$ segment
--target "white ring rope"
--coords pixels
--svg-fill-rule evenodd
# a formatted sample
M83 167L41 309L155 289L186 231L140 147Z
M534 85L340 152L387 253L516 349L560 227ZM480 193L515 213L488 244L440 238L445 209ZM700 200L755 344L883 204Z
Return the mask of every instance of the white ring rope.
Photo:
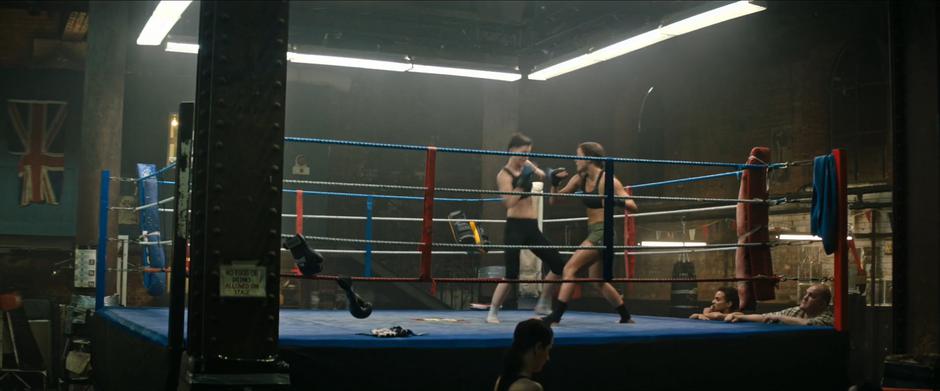
M724 205L720 206L698 208L684 209L665 211L649 212L630 214L631 217L642 217L692 213L730 209L735 209L738 205ZM588 217L576 217L572 218L543 219L543 223L567 222L586 221ZM626 215L621 214L612 216L615 218L622 218Z
M432 247L481 249L569 249L573 250L586 249L593 249L602 250L607 246L556 245L497 245L491 244L485 245L450 243L431 243ZM416 246L424 246L423 242L405 241L375 240L314 236L303 235L305 239L323 241L363 244L405 245ZM693 248L700 251L706 249L748 247L769 246L774 246L777 244L768 242L766 243L713 244L713 245L697 246ZM633 250L649 247L633 246L612 246L613 249L624 250ZM668 248L672 247L685 249L694 247L682 246L673 246L659 247L655 248ZM291 237L294 235L282 234L282 237Z
M346 220L366 220L367 216L354 216L332 215L309 215L305 214L301 216L306 219L323 219ZM460 219L438 218L434 218L433 222L467 222L490 223L505 223L505 220L472 219ZM381 217L375 216L371 218L376 221L407 221L422 222L424 218L392 217ZM297 214L282 214L282 217L292 218L296 218Z
M135 207L119 207L117 206L109 207L110 210L123 210L138 211L149 208L153 207L173 201L176 198L172 196L171 197L151 203Z
M637 251L630 251L625 254L629 255L660 255L683 254L713 252L737 250L737 247L718 247L714 248L691 248L684 250ZM316 249L317 252L324 254L366 254L366 250L348 249ZM422 252L413 250L407 251L380 250L371 250L372 255L420 255ZM468 255L466 251L432 251L432 255ZM484 255L497 255L504 254L504 251L487 251ZM573 255L575 251L560 251L559 253L563 255ZM615 256L623 256L625 252L615 252ZM282 248L282 252L288 252L290 251Z
M474 194L513 195L520 195L544 197L596 198L604 199L606 195L594 194L572 193L528 192L505 191L461 188L435 187L435 191L448 192L456 192ZM687 197L658 196L614 196L615 199L626 200L632 199L641 200L682 201L736 203L767 203L775 205L786 201L784 200L749 199L729 198ZM332 186L412 190L423 191L427 189L422 186L391 185L322 181L289 180L284 181L288 183L307 184Z
M421 251L409 250L398 251L392 250L372 250L371 253L375 255L420 255ZM325 254L365 254L366 250L348 249L316 249L317 252ZM437 255L468 255L466 251L432 251L432 254ZM492 251L485 254L503 254L503 251ZM288 252L290 251L282 248L282 252Z
M508 195L533 196L551 196L581 198L603 198L605 195L576 193L557 193L504 191L480 189L442 187L435 187L434 192L449 192L475 194ZM285 182L309 184L331 186L372 188L393 189L423 191L428 188L421 186L371 184L320 181L285 180Z
M121 242L126 241L131 244L146 245L172 245L174 241L173 240L153 241L147 241L135 239L127 239L115 238L111 237L113 238L108 238L109 241L117 241Z
M720 206L684 209L665 211L647 212L631 214L630 216L635 218L642 217L692 213L721 210L735 209L737 205L724 205ZM333 215L321 215L317 214L311 215L305 214L301 216L305 219L359 220L367 220L367 216ZM505 223L507 220L493 219L464 219L434 218L433 222L466 222L489 223ZM424 218L394 217L386 217L374 216L371 220L378 221L400 221L421 222ZM542 219L545 223L586 221L588 217L574 217L570 218ZM296 218L297 214L288 214L286 213L281 215L284 218ZM161 212L173 212L173 209L160 209ZM623 214L613 215L614 218L624 218Z

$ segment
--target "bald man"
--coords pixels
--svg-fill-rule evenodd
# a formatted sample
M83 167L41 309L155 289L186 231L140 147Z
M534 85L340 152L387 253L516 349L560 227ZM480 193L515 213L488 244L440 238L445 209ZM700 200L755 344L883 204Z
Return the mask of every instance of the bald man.
M814 284L808 288L799 305L779 311L766 314L756 314L748 315L737 312L725 316L725 322L749 322L780 323L794 325L833 326L833 313L829 305L832 295L828 286L821 284Z

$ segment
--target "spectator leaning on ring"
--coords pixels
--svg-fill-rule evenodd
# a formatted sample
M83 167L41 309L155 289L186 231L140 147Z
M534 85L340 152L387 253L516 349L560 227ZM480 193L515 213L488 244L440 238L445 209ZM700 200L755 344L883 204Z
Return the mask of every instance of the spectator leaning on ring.
M748 315L737 312L729 314L725 317L725 322L739 322L744 321L749 322L780 323L794 325L832 326L834 322L832 309L828 306L831 299L831 292L827 285L816 284L809 287L798 306L771 313Z
M722 287L716 290L711 306L704 308L703 313L697 313L690 316L691 319L707 320L724 320L727 315L732 313L738 311L740 302L737 290L731 287Z

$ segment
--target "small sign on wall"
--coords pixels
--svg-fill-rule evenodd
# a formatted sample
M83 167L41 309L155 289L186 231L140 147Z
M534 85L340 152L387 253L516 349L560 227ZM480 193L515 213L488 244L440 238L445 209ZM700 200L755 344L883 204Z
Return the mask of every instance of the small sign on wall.
M220 265L220 297L243 298L264 298L266 293L266 283L265 276L266 268L263 266L258 266L258 262L254 261L233 261L232 264L226 265L227 264Z
M137 225L138 223L137 212L132 210L122 209L118 209L118 223L122 225ZM127 195L121 197L118 203L121 208L132 208L136 206L136 200L134 196Z
M81 288L94 288L96 279L96 249L75 249L75 256L74 281L74 287Z
M295 156L294 163L292 170L292 175L306 176L310 176L310 169L306 158L304 154L299 154Z

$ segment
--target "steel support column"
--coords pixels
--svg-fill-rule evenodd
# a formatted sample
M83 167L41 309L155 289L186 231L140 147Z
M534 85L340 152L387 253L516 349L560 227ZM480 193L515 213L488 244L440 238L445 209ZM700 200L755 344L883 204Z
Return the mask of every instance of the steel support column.
M170 296L168 327L168 371L166 391L176 390L179 373L181 355L183 350L186 288L186 260L189 250L189 218L191 186L191 165L192 139L194 123L194 102L180 103L179 110L179 122L177 142L176 181L175 202L173 252L171 263Z
M196 106L192 172L192 194L191 259L187 357L180 378L181 389L208 389L238 386L253 387L284 387L289 384L286 367L278 358L278 327L282 178L288 6L286 1L250 2L202 1L200 5L199 50L197 69Z

